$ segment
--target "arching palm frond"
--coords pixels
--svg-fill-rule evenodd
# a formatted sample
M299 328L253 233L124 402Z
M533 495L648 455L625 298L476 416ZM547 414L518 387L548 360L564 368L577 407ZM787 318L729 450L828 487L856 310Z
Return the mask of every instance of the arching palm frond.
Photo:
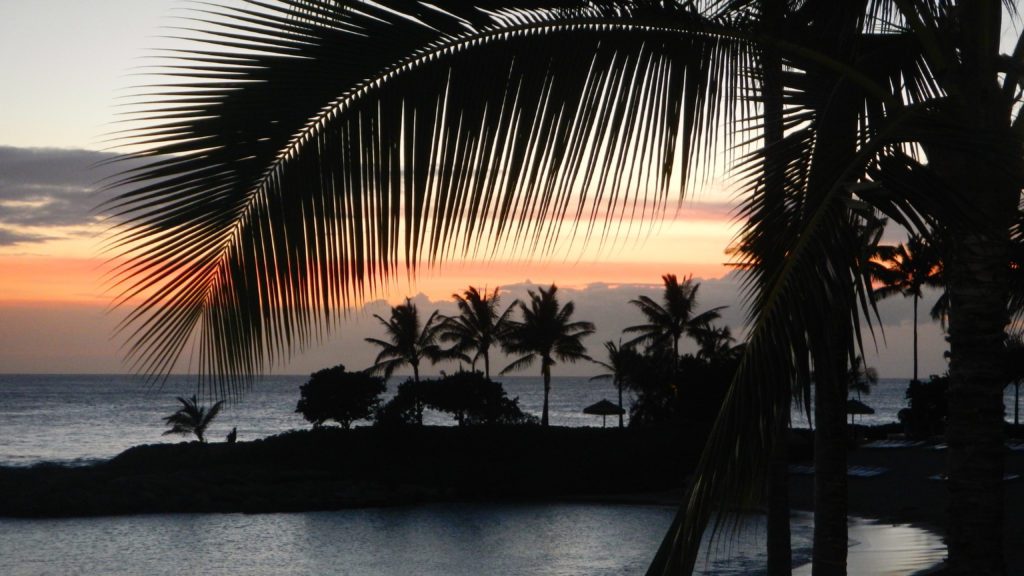
M669 348L672 352L677 363L679 356L679 340L684 334L695 338L699 332L720 317L719 313L725 306L717 307L695 315L694 310L696 305L699 283L694 282L692 276L686 277L681 284L674 274L667 274L662 277L664 289L661 305L645 295L629 301L640 310L648 322L644 324L631 326L624 329L624 333L638 333L638 336L627 342L627 346L645 344L653 348ZM672 373L677 367L673 366Z
M387 340L366 337L366 341L381 348L370 371L382 375L385 379L389 378L397 368L408 364L413 370L414 381L419 381L419 368L421 360L426 359L435 362L445 356L437 343L443 326L437 311L432 312L425 323L421 323L417 306L408 297L405 303L391 308L391 313L388 319L375 314L374 316L385 329Z
M205 442L205 431L219 413L225 401L219 401L212 405L209 409L199 404L195 395L187 399L178 396L177 400L183 405L180 409L163 420L171 428L163 433L165 435L174 434L195 435L200 443Z
M439 337L442 342L452 342L453 346L450 352L475 364L478 359L483 359L485 377L490 379L490 350L501 342L510 325L509 320L517 301L514 301L499 314L500 295L497 287L489 295L486 290L482 293L476 288L471 286L461 295L453 293L460 315L453 317L444 317ZM472 359L466 356L467 352L472 352Z
M167 373L195 337L198 370L229 391L263 368L320 338L341 311L377 292L400 272L456 256L489 253L502 246L530 252L551 245L563 222L572 222L578 242L653 215L673 190L711 174L714 156L695 153L729 143L725 120L733 120L752 50L683 4L560 2L548 10L490 1L441 7L406 0L360 1L276 0L196 10L183 37L199 42L196 49L176 51L161 72L172 72L137 98L137 112L119 140L142 165L127 169L111 184L118 192L105 208L123 223L111 245L117 256L118 302L135 304L124 323L133 367L153 374Z

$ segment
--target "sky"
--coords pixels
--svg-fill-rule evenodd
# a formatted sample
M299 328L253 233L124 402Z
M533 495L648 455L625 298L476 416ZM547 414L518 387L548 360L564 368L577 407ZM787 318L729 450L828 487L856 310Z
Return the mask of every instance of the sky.
M0 74L4 87L0 99L0 373L125 373L122 350L126 339L116 331L126 309L110 307L114 293L105 245L110 229L96 208L105 197L96 184L113 172L95 165L113 154L105 135L116 129L120 107L154 50L174 45L167 37L191 3L180 0L5 0L0 3ZM575 300L580 319L595 321L599 330L587 344L596 352L605 340L618 340L621 329L643 320L629 301L644 293L657 298L662 274L692 275L701 282L698 309L729 305L722 321L742 336L746 318L737 279L729 273L725 251L735 233L734 199L725 180L716 180L671 211L645 235L612 238L608 248L541 261L467 261L451 263L403 281L353 311L333 336L273 368L276 373L307 373L341 362L354 369L370 365L374 353L362 338L380 335L374 313L386 315L389 305L413 296L423 309L453 310L450 295L472 285L504 288L507 301L524 295L529 287L558 283L564 300ZM882 377L910 377L911 300L898 298L881 303L881 324L876 340L865 341L868 364L876 367ZM944 371L944 340L938 325L927 320L921 323L922 374ZM594 366L564 366L565 374L592 375ZM921 306L925 311L938 295L928 294Z

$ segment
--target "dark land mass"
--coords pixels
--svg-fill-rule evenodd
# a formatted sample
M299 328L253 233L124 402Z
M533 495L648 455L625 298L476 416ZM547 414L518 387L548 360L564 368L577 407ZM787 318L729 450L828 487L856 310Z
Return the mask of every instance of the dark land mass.
M178 512L268 512L322 510L412 503L426 500L549 499L656 492L680 487L697 459L707 433L705 427L696 425L662 429L499 427L471 427L327 428L311 431L295 431L251 442L200 444L196 442L137 446L106 462L77 468L46 464L25 468L0 468L0 515L34 517L80 516Z
M88 466L39 465L28 468L0 468L0 516L49 517L185 512L233 512L254 513L325 510L449 500L577 500L677 504L681 499L681 488L698 458L707 433L706 425L695 424L666 428L417 427L336 429L292 432L251 442L158 444L134 447L108 461ZM929 445L874 450L863 446L850 449L849 465L885 469L879 476L849 478L849 513L896 523L914 523L943 534L948 496L944 480L931 479L945 470L946 452ZM1005 535L1008 573L1024 573L1024 451L1007 449L1006 472L1020 477L1006 482ZM790 482L792 507L813 510L813 475L793 474ZM809 464L812 451L809 431L794 431L790 451L795 463ZM868 438L884 438L900 429L895 425L856 430Z

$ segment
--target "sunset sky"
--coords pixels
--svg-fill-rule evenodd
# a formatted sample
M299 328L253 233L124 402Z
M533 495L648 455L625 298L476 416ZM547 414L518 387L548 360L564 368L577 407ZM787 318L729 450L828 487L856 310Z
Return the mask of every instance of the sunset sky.
M165 37L189 3L177 0L38 0L0 2L0 48L4 89L0 97L0 373L125 372L119 349L124 340L113 333L123 310L109 310L113 292L103 251L108 226L94 208L107 196L98 193L96 183L112 172L93 165L111 156L103 135L116 128L118 106L152 49L174 44ZM437 269L423 269L415 281L401 282L379 297L393 303L415 294L425 306L446 306L451 293L470 285L510 287L512 297L522 295L529 285L557 283L578 305L580 317L598 323L599 332L589 343L595 351L603 340L617 338L619 329L642 320L627 301L641 293L656 295L662 273L702 278L700 308L729 304L725 320L740 335L745 317L735 278L727 275L725 250L736 230L732 217L733 200L725 181L718 180L677 207L673 202L664 220L645 223L641 231L610 238L603 251L568 249L544 261L507 260L454 262ZM375 322L366 311L384 313L387 305L377 301L353 312L340 334L316 348L298 354L277 373L306 373L340 361L359 369L373 358L361 338L376 334ZM882 305L886 346L879 338L880 355L868 355L883 377L909 377L910 300L896 299ZM944 370L942 334L936 324L925 321L922 326L922 364L924 374ZM593 368L576 366L575 373L592 374Z

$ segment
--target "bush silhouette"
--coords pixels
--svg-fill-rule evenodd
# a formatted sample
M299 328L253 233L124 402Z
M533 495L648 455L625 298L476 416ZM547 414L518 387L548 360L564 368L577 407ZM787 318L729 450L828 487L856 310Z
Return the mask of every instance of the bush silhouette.
M414 424L421 421L416 407L425 407L450 414L462 425L489 424L523 424L536 423L536 418L521 411L517 399L509 399L500 383L488 379L482 373L461 371L435 379L426 379L419 382L409 380L400 385L397 394L377 414L377 423L383 425Z
M362 372L347 372L342 364L334 367L321 370L312 374L309 381L300 387L300 398L296 410L317 429L331 419L346 429L350 428L352 423L358 420L370 418L374 413L379 403L379 395L385 391L384 379Z
M928 382L910 381L906 394L910 409L900 410L900 419L904 424L909 435L916 438L923 438L943 434L948 413L947 392L949 381L948 375L932 375Z

